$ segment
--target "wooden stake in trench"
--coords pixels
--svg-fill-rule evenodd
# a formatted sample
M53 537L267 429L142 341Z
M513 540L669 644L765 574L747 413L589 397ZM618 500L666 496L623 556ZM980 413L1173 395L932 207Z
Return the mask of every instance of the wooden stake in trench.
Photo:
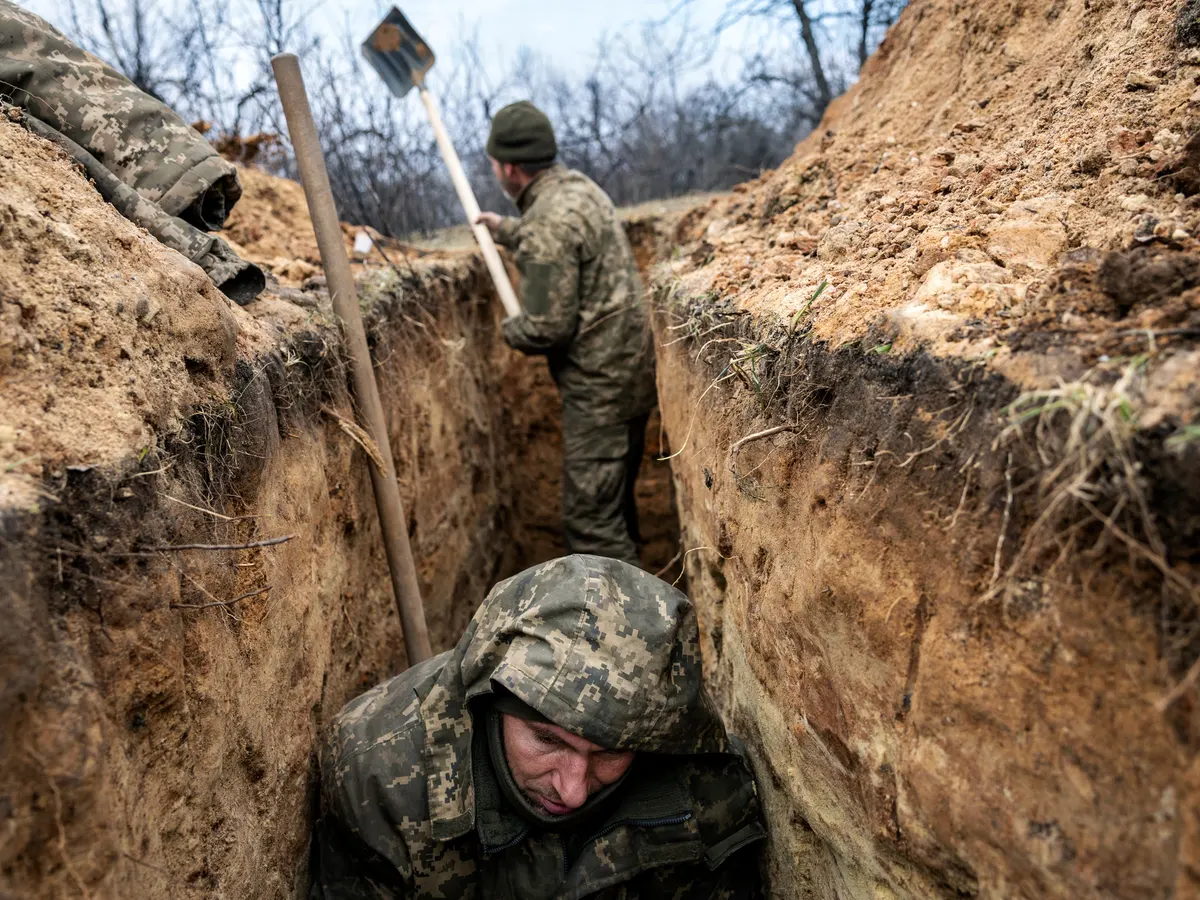
M366 429L378 447L384 466L370 465L370 472L409 663L414 666L432 655L408 534L407 523L398 489L386 422L375 378L357 296L325 164L296 54L284 53L271 60L335 312L341 321L351 358L356 401L365 420Z

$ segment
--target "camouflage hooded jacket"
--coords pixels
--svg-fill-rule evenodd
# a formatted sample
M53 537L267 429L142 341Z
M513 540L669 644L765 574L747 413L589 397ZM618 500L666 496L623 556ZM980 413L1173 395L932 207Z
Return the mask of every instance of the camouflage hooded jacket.
M655 577L619 561L576 555L540 565L495 586L456 647L354 699L336 718L322 757L323 816L314 836L312 898L420 898L424 900L578 898L652 898L748 900L761 896L754 854L737 852L765 837L752 776L702 686L695 613L686 597ZM474 715L499 684L561 727L606 748L637 750L634 765L604 819L573 839L532 826L505 805L485 782L490 766L481 765Z
M165 104L145 92L100 59L82 50L41 18L6 0L0 0L0 95L85 149L114 175L164 211L204 230L220 228L242 191L235 168L219 156L215 149Z
M655 403L654 356L648 308L633 252L611 200L586 176L557 165L539 174L518 197L521 218L504 217L495 240L514 251L520 275L523 314L504 321L504 339L514 348L528 354L545 354L562 396L565 432L578 431L592 425L613 425L648 412Z

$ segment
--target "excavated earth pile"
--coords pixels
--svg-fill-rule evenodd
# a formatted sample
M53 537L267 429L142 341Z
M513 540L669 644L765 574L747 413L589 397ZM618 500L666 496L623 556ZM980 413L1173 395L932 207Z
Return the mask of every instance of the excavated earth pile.
M914 0L851 90L781 168L685 217L657 279L660 395L673 458L689 589L701 611L708 676L735 728L749 739L770 821L773 892L795 898L1176 898L1200 896L1200 720L1197 709L1200 494L1197 339L1200 335L1199 51L1193 48L1193 4L1081 0L1029 3Z
M346 700L406 666L371 490L366 450L356 438L348 372L298 185L246 170L247 191L229 230L241 251L273 271L279 283L246 309L231 306L199 270L118 216L58 151L8 122L0 122L0 613L0 895L18 897L290 897L300 879L312 810L315 735ZM481 263L468 254L424 253L392 244L390 269L377 251L356 257L361 295L435 651L452 645L492 582L529 564L560 554L558 401L544 364L510 352L500 340L498 307ZM661 567L676 548L667 464L651 463L638 489L648 510L646 566Z

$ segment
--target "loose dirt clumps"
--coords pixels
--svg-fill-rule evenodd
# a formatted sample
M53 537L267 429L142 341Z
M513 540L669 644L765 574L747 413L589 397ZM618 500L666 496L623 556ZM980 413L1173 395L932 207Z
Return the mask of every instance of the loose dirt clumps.
M39 478L44 468L111 463L132 447L151 447L156 435L180 427L188 408L204 399L218 382L232 373L236 352L237 319L226 300L199 268L157 242L103 203L65 155L10 122L0 121L0 299L0 479L18 475Z
M309 220L303 188L297 182L273 176L256 168L246 167L239 170L244 193L227 221L225 234L242 255L271 272L283 286L298 287L321 272L320 252ZM431 256L442 259L453 258L454 254L432 254L384 236L372 228L343 223L342 228L348 254L357 272L395 265L404 269L411 267L412 260ZM365 251L355 247L359 234L366 234L372 241Z
M961 355L991 353L988 364L1024 383L1052 386L1055 374L1030 365L1020 351L1046 349L1042 334L1074 347L1088 364L1100 356L1142 351L1146 328L1166 333L1158 345L1179 341L1173 329L1196 327L1195 277L1189 274L1200 249L1200 208L1192 200L1189 139L1200 127L1200 98L1194 97L1200 57L1171 43L1177 3L1147 5L1047 3L1028 8L989 2L960 13L940 3L919 3L888 36L854 89L835 103L822 126L787 163L693 219L685 236L697 239L690 258L675 267L693 293L709 292L746 310L767 313L811 328L813 337L837 345L860 339L874 326L890 337L895 352L923 346ZM1132 293L1120 274L1132 268L1148 272Z
M772 829L773 890L783 897L1182 897L1200 894L1195 672L1200 651L1198 371L1200 223L1194 173L1200 56L1174 42L1178 3L954 3L914 0L852 88L784 166L684 217L675 235L682 246L658 276L659 382L683 525L688 588L701 613L706 666L728 716L749 739Z

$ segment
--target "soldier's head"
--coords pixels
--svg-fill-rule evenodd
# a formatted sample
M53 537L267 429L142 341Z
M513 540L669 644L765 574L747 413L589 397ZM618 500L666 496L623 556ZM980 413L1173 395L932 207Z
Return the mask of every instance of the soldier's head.
M639 767L635 757L726 752L727 738L723 724L703 687L695 611L685 596L670 585L626 562L594 556L574 555L540 564L496 585L477 612L460 647L459 677L476 707L477 719L502 793L519 812L540 822L552 817L556 828L591 817L622 791L627 776Z
M557 153L557 144L553 128L548 117L529 101L521 101L502 108L493 118L487 145L487 151L497 180L508 195L515 199L538 174L554 164Z

